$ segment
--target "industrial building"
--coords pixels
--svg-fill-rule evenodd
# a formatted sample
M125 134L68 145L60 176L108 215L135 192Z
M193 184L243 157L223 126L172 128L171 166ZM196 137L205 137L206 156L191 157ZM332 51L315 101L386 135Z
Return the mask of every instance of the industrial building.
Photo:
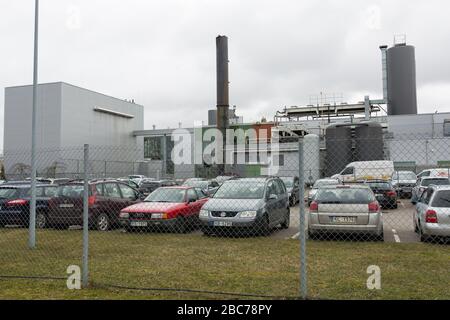
M173 133L181 128L144 130L143 107L132 102L118 99L60 82L39 86L38 142L39 148L62 149L73 146L80 147L85 143L121 150L117 152L99 152L93 156L100 166L105 163L104 173L112 176L130 173L179 178L198 176L210 177L224 172L248 176L254 176L270 174L289 175L298 175L298 137L305 137L305 176L311 181L338 173L350 162L388 159L394 161L397 169L409 169L417 171L424 167L450 166L450 113L417 114L415 48L402 39L395 41L392 47L380 46L383 90L382 98L363 97L360 102L348 103L333 101L324 101L304 106L296 106L274 111L273 121L263 121L259 123L246 123L229 104L228 53L228 39L224 35L216 38L217 54L217 109L207 111L209 125L183 129L190 142L190 160L185 163L173 163L172 152L175 145ZM6 172L13 173L18 163L28 163L28 159L7 158L16 149L26 149L30 147L32 86L6 88L4 148ZM230 129L234 132L252 130L257 133L243 142L236 142L233 149L235 159L243 152L246 160L245 164L230 163L221 165L194 162L195 150L205 151L205 141L196 141L196 132L202 135L212 128L218 128L226 141L225 132ZM49 162L59 161L64 163L66 170L77 171L72 163L61 154L40 163L38 170L44 171ZM113 169L106 169L108 162L117 162ZM258 154L263 151L269 156L260 158ZM134 151L125 153L123 148ZM123 161L123 167L117 167Z

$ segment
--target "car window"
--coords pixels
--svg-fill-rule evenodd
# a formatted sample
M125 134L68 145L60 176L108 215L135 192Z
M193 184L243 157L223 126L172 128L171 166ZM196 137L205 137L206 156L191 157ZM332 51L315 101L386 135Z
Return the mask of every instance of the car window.
M201 199L207 198L208 196L202 189L198 188L194 189L196 190L198 198Z
M194 201L198 200L198 197L196 191L193 189L188 189L187 194L187 200L192 200L190 201L194 200Z
M46 197L55 197L57 194L57 187L46 187L44 192Z
M104 196L103 188L103 184L96 184L95 188L97 195L102 196Z
M275 181L271 181L268 183L267 190L267 195L269 196L275 194L275 195L279 194L276 186L274 182Z
M123 198L131 200L135 200L137 199L137 195L135 191L132 188L122 184L119 184L120 189L122 193Z
M42 187L37 187L36 190L36 197L43 197L44 195L44 188ZM25 191L25 196L27 197L31 197L31 187L30 189L27 189L26 193Z
M275 181L276 183L277 191L279 195L281 195L285 193L286 192L286 188L284 184L281 180L277 180Z
M422 186L439 185L448 185L450 184L450 180L446 179L441 179L438 178L434 179L424 179L422 182Z
M85 186L76 184L77 185L68 185L62 186L58 188L58 195L63 197L74 198L78 198L83 196L83 193L84 187Z
M435 196L432 202L432 207L441 208L449 208L450 206L450 190L441 190L443 191L438 191L435 195Z
M106 197L115 198L121 198L120 190L119 189L117 184L115 183L108 183L104 184L104 194Z
M355 189L347 188L331 189L325 188L323 189L318 189L315 199L318 203L325 204L368 204L376 200L373 193L370 189L365 189L353 188Z
M0 188L0 199L11 199L17 197L19 190L16 188Z
M433 195L434 191L433 189L429 189L424 196L423 202L426 204L429 204L430 202L430 200Z
M345 169L344 170L341 174L344 175L353 175L354 173L354 169L353 167L349 167Z

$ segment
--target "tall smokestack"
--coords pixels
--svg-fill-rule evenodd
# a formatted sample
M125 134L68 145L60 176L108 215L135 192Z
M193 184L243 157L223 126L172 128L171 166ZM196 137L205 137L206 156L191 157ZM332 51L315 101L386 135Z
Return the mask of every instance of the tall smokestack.
M228 38L225 36L218 36L216 39L216 52L217 74L217 127L222 133L223 137L223 141L224 151L223 158L224 162L226 153L225 151L226 141L226 130L229 126L229 71L228 67L229 63L228 56ZM219 169L224 173L225 166L223 166Z

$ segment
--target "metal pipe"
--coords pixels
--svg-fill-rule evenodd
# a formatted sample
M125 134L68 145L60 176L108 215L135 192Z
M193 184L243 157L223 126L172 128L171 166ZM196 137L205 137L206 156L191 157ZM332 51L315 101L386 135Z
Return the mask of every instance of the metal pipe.
M382 71L383 91L383 99L385 104L388 104L388 81L387 62L387 52L388 46L386 45L382 45L384 46L380 46L380 48L382 55Z
M84 183L83 206L83 252L82 261L83 265L82 272L82 285L85 289L88 285L89 273L89 266L88 262L89 254L89 206L88 202L89 194L88 174L89 166L89 145L85 143L84 148Z
M300 253L300 295L302 299L307 299L307 278L306 245L306 228L305 203L304 199L305 195L305 189L304 166L304 146L303 137L299 137L299 199L299 222L300 220L299 229Z
M33 82L33 91L32 114L32 131L31 154L31 195L30 210L29 233L29 247L33 249L36 247L36 177L37 173L36 162L36 145L37 139L36 128L37 112L38 78L38 43L39 11L39 0L35 0L35 18L34 41L34 59Z

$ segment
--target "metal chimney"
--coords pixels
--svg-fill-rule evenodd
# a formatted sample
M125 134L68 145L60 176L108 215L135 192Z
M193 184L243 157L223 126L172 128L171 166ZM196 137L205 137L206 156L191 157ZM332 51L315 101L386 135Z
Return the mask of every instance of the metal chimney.
M217 128L222 132L223 138L224 155L223 159L225 162L225 158L226 152L225 153L226 140L226 130L229 126L229 71L228 66L229 62L228 57L228 38L225 36L218 36L216 39L216 52L217 74ZM220 169L224 172L225 165Z
M382 56L382 71L383 91L383 99L386 104L387 104L387 108L389 108L388 103L388 80L387 61L387 52L388 46L386 45L382 45L384 46L380 46L380 48Z

